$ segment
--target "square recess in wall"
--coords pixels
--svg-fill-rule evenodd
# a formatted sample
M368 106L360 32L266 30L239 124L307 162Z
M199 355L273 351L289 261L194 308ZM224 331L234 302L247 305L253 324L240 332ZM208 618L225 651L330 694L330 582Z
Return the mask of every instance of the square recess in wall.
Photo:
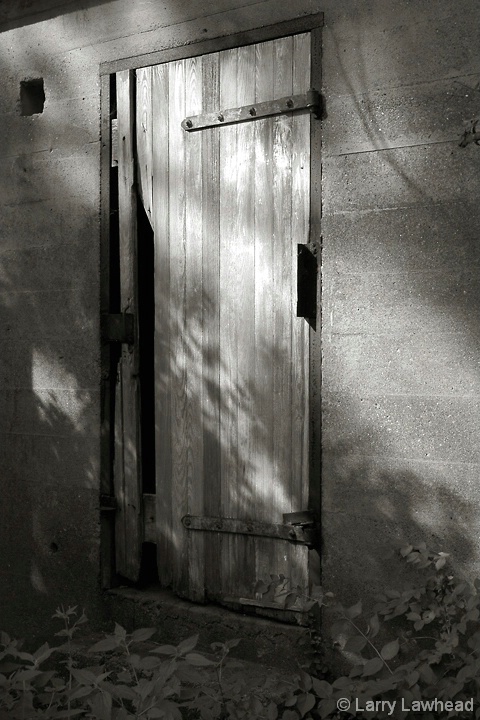
M33 79L27 79L20 82L20 114L23 116L30 116L35 114L39 114L43 112L45 99L44 84L43 78L37 78Z

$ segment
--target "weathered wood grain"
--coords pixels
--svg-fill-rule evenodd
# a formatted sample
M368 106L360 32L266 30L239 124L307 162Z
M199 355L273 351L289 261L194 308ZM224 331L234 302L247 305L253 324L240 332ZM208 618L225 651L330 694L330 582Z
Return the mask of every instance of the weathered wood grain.
M254 437L252 447L252 462L255 472L252 490L256 499L256 518L266 521L271 520L271 505L270 498L272 481L274 477L273 464L273 430L275 421L273 409L273 381L271 348L268 339L273 337L274 320L272 303L274 280L273 272L274 266L273 201L271 189L273 185L273 165L271 161L273 146L273 119L258 120L254 125L255 161L255 295L254 299L255 313L255 345L256 357L254 381L255 405L261 408L261 413L254 419ZM256 45L255 72L255 101L261 102L271 97L274 83L274 47L272 41ZM255 544L255 576L260 579L268 576L271 571L270 552L271 541L257 538Z
M292 37L166 64L169 89L157 97L155 71L153 76L154 142L153 198L156 245L156 353L163 354L157 361L157 509L159 568L167 562L172 568L159 571L162 582L170 581L176 592L195 598L250 595L256 578L270 570L307 580L307 550L272 538L191 531L180 523L183 515L236 518L245 521L281 522L283 513L302 509L308 505L308 409L305 384L308 380L308 328L304 320L295 317L296 244L308 241L310 115L292 118L292 114L192 133L185 132L180 125L185 116L272 99L309 89L309 34L294 41Z
M185 64L183 60L169 65L170 96L169 101L169 189L170 277L170 294L171 356L170 381L171 385L172 481L172 522L175 559L173 579L174 587L180 594L186 594L188 586L186 555L186 533L180 521L182 509L186 507L188 488L188 470L189 456L187 418L188 409L187 366L187 338L189 329L186 316L186 295L188 291L186 269L185 200L185 134L180 124L185 115Z
M185 243L186 285L184 341L188 368L186 376L187 392L186 422L187 460L187 506L189 514L204 515L204 504L205 480L202 474L203 464L203 424L204 420L203 403L203 328L202 307L203 303L202 248L203 243L202 166L202 139L200 135L184 135L185 149ZM188 595L192 600L203 601L205 594L205 559L204 554L205 538L203 533L195 534L186 532L188 574ZM184 61L185 95L185 114L196 114L202 111L202 58L191 58Z
M292 320L291 307L294 288L292 273L292 256L293 250L291 217L292 213L292 117L285 115L273 120L273 170L274 176L273 197L274 267L273 303L274 307L274 328L272 341L274 430L273 449L273 465L275 481L271 493L272 521L279 521L284 512L301 509L291 507L291 474L292 440L291 434L292 384L291 349ZM293 38L278 39L274 45L274 97L282 97L292 92ZM282 567L285 553L276 545L271 551L275 559L275 564Z
M234 236L228 258L233 264L232 270L238 275L235 289L236 297L233 319L237 326L236 338L237 370L236 400L238 411L238 435L237 482L231 502L231 513L241 519L254 517L256 510L256 498L253 486L256 470L252 462L254 427L261 410L255 403L254 384L256 359L255 351L255 166L254 123L243 123L236 126L236 144L237 148L236 163L236 206L223 208L226 212L235 211ZM231 538L233 552L230 585L231 591L251 592L255 565L255 538L239 537ZM237 106L253 103L255 99L255 45L237 48Z
M118 573L133 581L137 581L140 569L141 547L143 538L139 427L138 341L131 345L122 345L116 393L115 464L115 494L118 505L116 520L116 568ZM120 283L121 311L137 314L137 286L136 282L137 254L136 198L134 180L134 100L135 82L133 72L123 71L117 74L117 105L119 142L118 155L119 237L120 255Z
M221 297L220 302L220 395L221 399L220 432L221 464L221 515L227 517L235 510L235 495L237 491L239 460L238 409L237 389L238 385L238 376L237 335L238 331L237 318L238 269L236 261L237 249L236 245L237 161L237 127L224 127L220 137L220 264L219 285ZM237 101L238 48L222 53L220 64L220 107L234 106ZM228 537L222 541L221 572L223 594L226 582L229 590L232 567L236 548L234 538ZM225 293L222 289L231 287L231 292Z
M173 360L170 340L172 331L170 317L171 308L170 289L170 232L169 209L169 72L167 64L153 67L152 84L152 124L155 141L153 145L153 179L152 188L155 253L154 259L155 291L155 330L154 341L155 363L155 436L156 462L156 498L158 574L163 585L168 586L172 583L174 561L176 557L173 534L172 505L172 491L171 368Z
M139 68L136 72L137 91L136 96L136 139L137 175L138 191L148 218L152 224L152 123L153 119L152 110L152 67Z
M218 517L221 513L221 461L220 438L220 294L219 289L220 249L220 196L219 135L220 129L213 128L208 132L202 134L202 203L203 207L202 226L202 267L203 289L202 309L203 339L203 478L209 478L205 491L205 515ZM205 540L205 583L210 597L221 597L221 578L219 567L223 537L213 533ZM203 111L211 111L219 107L219 86L220 80L219 53L203 56Z

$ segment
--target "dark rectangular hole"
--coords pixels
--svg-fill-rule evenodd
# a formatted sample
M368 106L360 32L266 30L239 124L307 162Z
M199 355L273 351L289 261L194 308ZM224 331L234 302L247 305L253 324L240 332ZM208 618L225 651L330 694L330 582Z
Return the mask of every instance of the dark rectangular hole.
M39 114L43 112L45 99L44 84L43 78L39 78L21 81L20 86L20 100L21 116L30 116L35 114Z
M138 305L139 327L140 383L141 405L141 448L143 489L144 493L156 493L155 476L155 401L154 372L154 329L155 321L154 308L155 304L154 289L154 233L140 199L137 206L138 252Z
M298 244L297 247L298 252L297 257L297 317L303 317L307 319L314 319L316 315L317 279L317 260L315 256L308 246L303 244Z

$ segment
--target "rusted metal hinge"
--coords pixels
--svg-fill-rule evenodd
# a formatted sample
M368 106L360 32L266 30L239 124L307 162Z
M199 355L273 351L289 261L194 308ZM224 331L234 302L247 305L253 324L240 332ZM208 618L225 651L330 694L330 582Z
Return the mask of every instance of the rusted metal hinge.
M217 126L254 120L262 118L306 109L311 111L316 118L320 118L322 114L322 99L320 93L311 88L307 93L285 97L275 100L247 105L241 107L225 109L220 111L187 117L181 123L182 128L189 132Z
M104 314L101 318L101 335L103 340L107 342L116 342L132 344L134 341L134 315L130 313L121 313L119 314Z
M268 537L306 545L313 545L315 537L315 529L312 527L307 527L299 525L283 524L277 524L254 520L245 521L231 518L217 517L210 517L186 515L182 519L182 524L189 530L199 531L220 532L253 536Z

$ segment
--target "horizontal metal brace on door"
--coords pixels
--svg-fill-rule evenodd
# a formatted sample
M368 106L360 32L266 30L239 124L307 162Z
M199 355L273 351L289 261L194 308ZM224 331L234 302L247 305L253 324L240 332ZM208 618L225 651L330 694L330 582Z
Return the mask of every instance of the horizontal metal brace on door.
M102 339L107 342L117 342L131 344L134 342L134 315L130 313L121 313L119 314L104 314L101 318L101 331Z
M247 105L189 117L185 118L181 124L183 129L190 132L217 126L249 121L291 112L295 112L306 109L311 111L316 118L320 118L322 113L322 100L319 91L311 89L307 93L285 97L275 100Z
M200 531L219 532L273 538L306 545L313 545L315 534L314 528L310 528L285 524L276 524L253 520L245 521L237 519L220 517L210 517L186 515L182 518L183 526L189 530Z

